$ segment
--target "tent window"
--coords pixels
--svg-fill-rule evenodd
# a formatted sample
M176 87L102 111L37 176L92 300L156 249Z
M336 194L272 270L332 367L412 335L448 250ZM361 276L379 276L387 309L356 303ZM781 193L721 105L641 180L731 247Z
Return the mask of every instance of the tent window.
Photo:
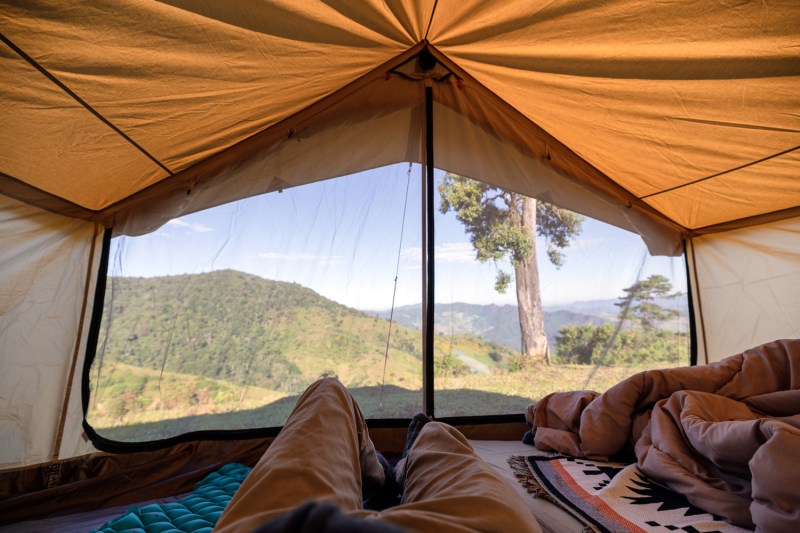
M412 325L388 324L392 302L406 310L419 307L422 290L420 278L421 198L419 170L412 175L408 165L397 165L248 199L173 220L154 233L141 237L112 239L104 310L96 356L89 374L92 392L86 419L102 438L124 442L160 440L192 431L244 429L281 426L304 388L322 375L336 375L353 390L368 418L406 418L421 410L421 331Z
M684 261L682 257L652 257L637 234L453 174L437 174L435 333L435 403L437 417L518 414L529 402L554 391L590 389L602 391L637 371L690 364L688 297ZM518 286L523 277L529 283Z
M173 220L151 235L112 239L105 300L96 356L89 373L91 392L86 420L103 439L131 443L164 439L195 431L240 430L281 426L304 388L322 375L336 375L352 389L368 419L404 419L423 409L423 204L424 171L417 165L400 164L251 198ZM433 414L438 417L521 414L528 403L553 391L590 388L601 391L637 371L689 363L689 323L683 258L650 257L640 238L622 229L438 170L434 174L435 279L433 357ZM540 281L518 291L519 279L533 279L536 272ZM523 340L524 320L540 330Z

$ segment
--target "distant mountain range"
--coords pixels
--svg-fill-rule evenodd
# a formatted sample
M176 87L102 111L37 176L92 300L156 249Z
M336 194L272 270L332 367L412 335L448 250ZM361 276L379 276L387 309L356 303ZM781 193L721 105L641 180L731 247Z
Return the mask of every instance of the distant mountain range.
M485 305L461 303L436 304L435 311L435 333L440 334L468 334L499 343L516 350L520 350L520 331L517 305ZM620 309L616 304L619 300L615 299L607 299L576 302L562 305L544 306L544 327L551 345L555 345L555 338L562 327L587 324L597 326L610 322L617 322ZM421 304L396 307L392 317L395 323L408 328L422 329ZM673 299L656 301L661 306L680 310L682 318L687 316L687 302L683 299ZM388 320L390 316L390 309L376 313L379 317Z
M483 305L462 303L438 304L435 309L435 333L440 334L468 334L499 343L516 350L520 349L520 330L517 306L511 305ZM544 313L545 329L552 345L560 328L569 325L586 324L601 325L612 320L614 315L581 313L561 308L545 308ZM421 305L400 306L394 310L393 319L396 323L407 328L420 329L422 324ZM377 314L384 319L388 319L391 311L382 311Z

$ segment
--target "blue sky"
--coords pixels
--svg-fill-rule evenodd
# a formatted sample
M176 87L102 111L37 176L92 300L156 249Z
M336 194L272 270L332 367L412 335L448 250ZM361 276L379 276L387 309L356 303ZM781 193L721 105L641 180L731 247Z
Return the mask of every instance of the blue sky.
M395 279L397 273L397 306L421 302L421 171L418 165L400 164L253 198L173 220L149 236L114 239L112 251L112 275L155 276L205 272L229 267L269 279L297 282L347 306L367 310L388 309L391 305ZM618 298L636 279L641 267L643 278L656 273L672 278L675 289L685 291L683 258L647 257L642 239L635 234L586 218L582 232L565 252L566 262L560 270L553 268L542 251L539 258L543 304L556 305L595 299ZM435 223L437 241L435 253L437 261L436 302L454 302L516 304L513 286L503 295L494 292L496 265L478 263L467 235L453 214L442 215L437 212ZM510 272L510 264L498 265Z

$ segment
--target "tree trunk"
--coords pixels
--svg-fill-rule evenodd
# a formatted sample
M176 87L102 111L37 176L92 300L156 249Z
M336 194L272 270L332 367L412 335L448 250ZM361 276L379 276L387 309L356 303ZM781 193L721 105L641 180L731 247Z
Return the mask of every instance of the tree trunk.
M550 363L548 338L544 330L543 312L541 301L539 275L535 244L530 253L520 259L515 265L515 276L519 318L521 333L521 349L522 357L530 361ZM536 243L536 199L521 197L522 202L521 217L520 221L523 229L528 235L532 242Z

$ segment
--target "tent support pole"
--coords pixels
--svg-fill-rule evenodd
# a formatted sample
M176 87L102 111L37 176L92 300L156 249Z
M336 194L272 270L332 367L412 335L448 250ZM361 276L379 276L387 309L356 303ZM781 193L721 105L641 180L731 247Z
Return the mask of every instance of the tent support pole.
M691 365L702 364L709 364L708 346L706 338L705 328L698 271L697 266L694 240L687 238L684 242L684 246L687 268L687 287L689 291L690 312L692 344ZM698 360L701 353L703 358L702 363ZM697 335L698 327L700 335Z
M425 129L426 151L425 156L426 178L426 215L425 219L426 233L426 267L425 318L423 358L423 411L429 416L434 416L434 196L434 154L433 131L433 99L431 86L425 86Z
M685 238L683 242L684 252L684 264L687 282L687 289L689 321L690 355L689 360L690 366L696 366L698 362L697 329L693 290L693 269L690 265L689 240Z

